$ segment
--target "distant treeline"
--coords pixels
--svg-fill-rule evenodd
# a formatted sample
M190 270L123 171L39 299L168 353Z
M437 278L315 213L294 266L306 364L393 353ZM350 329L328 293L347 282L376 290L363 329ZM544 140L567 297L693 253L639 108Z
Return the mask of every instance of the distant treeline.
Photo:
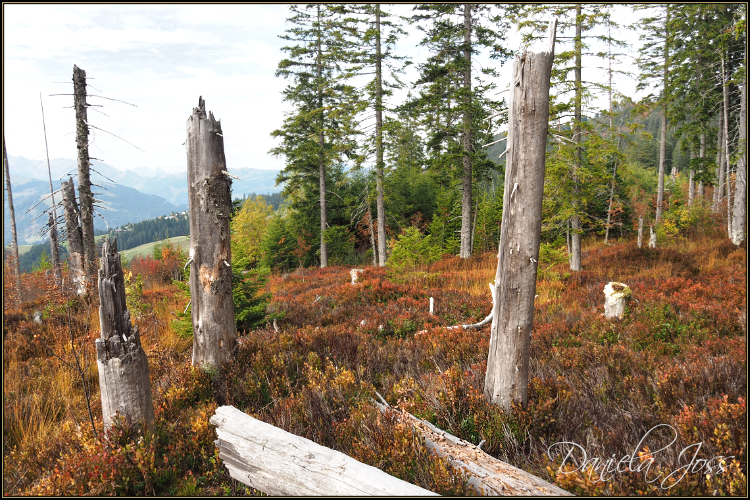
M284 200L280 192L275 193L258 195L254 193L250 193L249 195L245 195L241 198L235 198L233 202L235 209L239 207L249 198L253 200L260 196L267 204L272 206L273 210L278 210L279 206L284 202Z
M141 245L158 241L177 236L186 236L190 235L189 220L187 213L182 214L174 213L173 214L155 219L146 220L136 223L131 223L124 226L110 231L107 235L110 239L117 238L117 245L118 251L131 249Z

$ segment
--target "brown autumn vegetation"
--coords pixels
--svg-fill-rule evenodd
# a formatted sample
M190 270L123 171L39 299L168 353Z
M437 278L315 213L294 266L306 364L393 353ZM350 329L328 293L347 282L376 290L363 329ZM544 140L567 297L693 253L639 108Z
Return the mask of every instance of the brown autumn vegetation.
M4 274L3 373L3 491L5 495L151 495L221 495L258 494L229 477L214 445L215 433L208 420L217 406L228 404L279 427L345 453L393 475L443 494L469 494L465 477L428 452L411 428L390 414L382 414L371 404L377 390L389 403L475 444L483 440L486 452L580 495L746 495L746 422L746 251L720 238L707 238L643 250L631 242L606 247L591 242L584 250L584 272L568 275L565 263L547 267L540 277L531 346L529 405L506 413L487 403L482 393L490 328L448 330L440 327L483 320L491 305L487 283L495 277L496 255L487 254L466 260L445 259L427 267L390 275L385 268L367 268L356 286L350 285L349 268L305 269L271 278L271 312L282 315L276 332L272 325L242 333L235 359L217 373L190 368L191 342L173 329L172 321L188 302L178 288L160 279L146 279L142 287L129 286L129 303L140 311L136 318L150 363L156 423L141 439L122 426L103 437L94 344L98 331L97 298L74 298L67 289L55 289L42 272L23 274L20 298L8 268ZM590 459L636 455L629 471L577 470L569 459L564 465L557 442L578 442ZM625 319L615 323L603 319L603 288L608 281L625 282L633 291ZM664 424L651 433L651 441L639 443L650 429L666 423L677 433L675 443L662 450L673 438ZM435 297L435 315L429 316L429 297ZM93 428L85 395L89 393Z

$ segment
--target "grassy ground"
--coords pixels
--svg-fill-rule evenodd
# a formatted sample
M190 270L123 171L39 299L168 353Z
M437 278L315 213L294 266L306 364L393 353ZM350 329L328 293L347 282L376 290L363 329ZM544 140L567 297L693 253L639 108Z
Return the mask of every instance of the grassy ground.
M165 242L163 240L138 246L131 249L120 252L122 257L126 262L137 256L142 256L153 255L153 251L156 246ZM185 251L189 250L189 237L187 236L170 237L166 240Z
M746 495L746 252L718 238L681 242L650 251L628 242L607 247L591 242L584 247L584 271L570 276L564 263L546 267L538 286L531 354L528 407L505 412L487 403L482 392L490 330L445 330L443 326L482 320L491 306L487 283L495 277L496 255L488 254L465 260L447 259L428 268L390 275L387 269L366 268L359 285L351 286L348 268L308 269L272 277L273 298L268 311L284 316L276 325L240 334L236 358L218 373L190 368L191 338L181 338L172 327L173 314L184 310L187 300L174 286L148 282L142 295L130 297L150 364L156 423L140 442L119 427L102 443L92 430L83 389L89 386L94 428L101 435L101 415L93 341L98 334L97 303L80 300L66 307L68 298L59 292L43 292L20 307L9 306L11 284L6 284L3 371L4 416L3 489L5 494L115 494L210 495L257 494L228 477L212 443L216 435L208 420L218 405L229 404L274 425L340 451L398 477L443 494L467 494L466 478L429 454L409 428L394 417L381 414L370 404L376 390L391 403L475 444L484 439L486 452L580 495ZM634 292L624 320L612 323L603 318L603 286L611 280L626 282ZM587 455L588 468L580 452L566 462L560 442L576 442ZM626 467L591 462L635 455ZM43 277L28 275L26 286L44 291ZM44 311L41 325L32 321L33 310ZM435 315L429 316L429 297L435 297Z

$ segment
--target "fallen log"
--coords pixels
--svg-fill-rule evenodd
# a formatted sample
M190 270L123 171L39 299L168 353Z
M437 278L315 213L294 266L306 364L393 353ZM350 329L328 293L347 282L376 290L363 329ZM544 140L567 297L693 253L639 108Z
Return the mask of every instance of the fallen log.
M464 471L470 476L468 484L478 495L507 496L572 496L572 494L536 476L497 459L481 450L479 446L472 444L436 427L430 423L406 412L400 412L403 418L407 418L424 439L426 447L455 467ZM395 410L384 404L374 402L382 412Z
M435 493L394 477L374 467L364 464L342 453L325 447L256 419L231 406L220 406L209 421L216 426L218 438L215 443L219 450L219 455L233 478L247 485L270 495L294 495L357 496L374 495L419 496L436 495Z

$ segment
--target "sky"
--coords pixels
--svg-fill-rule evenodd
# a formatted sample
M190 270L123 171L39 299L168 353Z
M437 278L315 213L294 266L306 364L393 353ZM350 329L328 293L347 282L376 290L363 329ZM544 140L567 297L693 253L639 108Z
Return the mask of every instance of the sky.
M89 155L119 169L140 171L161 169L172 174L186 169L185 146L186 122L201 95L207 107L222 124L227 162L229 168L283 169L283 159L267 154L277 143L269 134L283 124L284 114L292 109L281 100L286 81L274 76L285 42L277 36L289 28L287 4L175 5L111 4L105 5L3 4L3 130L9 155L38 159L46 158L40 95L43 104L50 158L76 158L74 101L71 95L73 64L85 70L89 85L89 103L104 106L89 108L89 123L103 130L91 130ZM404 77L407 82L415 81L417 64L427 57L426 49L419 47L420 33L414 26L407 26L408 35L400 39L396 50L413 57L414 64ZM497 88L506 88L511 66L510 61L497 68L501 74ZM635 16L624 7L616 19L623 24L635 21ZM621 86L625 94L634 95L635 82L623 80ZM519 45L518 33L511 32L507 46L514 49ZM410 6L402 5L390 8L406 16ZM621 33L637 45L634 32ZM623 59L621 67L632 67L632 61ZM130 103L123 103L92 96L94 94ZM480 63L498 65L480 57Z

